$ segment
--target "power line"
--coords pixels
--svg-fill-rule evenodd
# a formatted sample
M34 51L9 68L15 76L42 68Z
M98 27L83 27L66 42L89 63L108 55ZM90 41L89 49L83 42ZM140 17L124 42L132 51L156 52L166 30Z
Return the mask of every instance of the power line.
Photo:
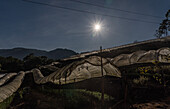
M77 0L68 0L70 1L83 4L94 6L102 8L114 10L128 13L139 15L152 17L156 18L160 18L159 19L163 17L153 15L149 15L149 14L142 13L131 11L121 9L108 7L97 4L87 3L89 2L84 2Z
M52 7L63 9L71 11L85 13L98 15L103 16L115 18L127 20L131 21L142 22L146 23L159 24L159 22L155 22L142 20L138 19L129 18L116 16L104 14L92 12L91 11L81 10L72 8L60 6L46 3L39 2L28 0L22 0L22 1L36 4L49 6Z

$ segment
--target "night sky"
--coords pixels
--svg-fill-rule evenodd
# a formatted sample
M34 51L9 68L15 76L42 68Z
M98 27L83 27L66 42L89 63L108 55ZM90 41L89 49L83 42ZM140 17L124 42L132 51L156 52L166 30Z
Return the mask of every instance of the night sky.
M165 14L170 7L170 0L79 0L81 1L101 5L106 7L117 8L123 10L125 10L157 16L159 16L163 18L158 18L140 15L137 15L109 9L96 7L78 3L67 0L31 0L34 1L41 2L59 6L72 8L80 10L85 10L90 12L108 15L128 18L133 19L138 19L151 22L157 22L155 23L148 23L117 18L85 13L76 12L69 10L61 9L53 7L41 5L25 2L21 0L0 0L0 48L5 49L18 47L33 48L38 49L45 50L49 51L58 48L66 48L71 49L77 52L82 52L95 50L99 49L99 46L103 46L103 48L109 48L125 44L132 43L136 40L140 41L154 38L155 30L159 27L159 23L164 19ZM92 24L97 21L101 21L103 26L99 34L94 34L92 30Z

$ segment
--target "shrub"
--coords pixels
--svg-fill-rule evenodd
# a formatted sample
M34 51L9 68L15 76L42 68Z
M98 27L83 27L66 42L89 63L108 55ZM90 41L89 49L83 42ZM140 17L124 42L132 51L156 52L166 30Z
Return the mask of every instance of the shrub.
M133 83L139 85L144 85L148 82L149 78L148 77L140 76L139 78L133 79Z

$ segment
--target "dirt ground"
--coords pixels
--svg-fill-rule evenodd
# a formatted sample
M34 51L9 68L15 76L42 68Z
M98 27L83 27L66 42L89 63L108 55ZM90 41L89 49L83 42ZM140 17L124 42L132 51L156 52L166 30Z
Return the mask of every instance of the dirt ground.
M135 104L132 106L136 109L170 109L170 95L169 97L165 97L165 98L158 101L152 101L144 103L136 104Z

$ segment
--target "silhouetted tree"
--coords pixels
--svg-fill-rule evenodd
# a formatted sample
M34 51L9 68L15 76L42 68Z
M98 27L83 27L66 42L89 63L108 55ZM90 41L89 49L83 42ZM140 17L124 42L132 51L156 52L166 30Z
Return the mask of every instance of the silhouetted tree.
M170 9L169 9L165 16L168 21L167 25L169 25L167 27L169 32L170 30L170 21L169 16L170 18Z
M26 71L27 70L31 70L31 69L40 67L40 66L49 64L55 61L51 59L49 59L45 56L34 56L34 54L32 53L30 54L25 57L24 57L23 61L19 59L12 57L13 56L7 57L1 57L0 55L0 71L3 72L1 71L6 72L18 72L22 70Z
M23 60L24 62L34 57L34 54L32 53L23 58Z
M5 57L7 58L3 57L0 57L0 64L2 65L1 68L1 69L6 71L9 72L17 72L21 70L23 70L23 61L20 60L16 58L9 56L11 57Z
M170 15L170 11L169 9L165 15L166 19L163 20L161 24L160 22L160 25L158 29L157 31L156 29L156 34L154 35L158 38L161 38L163 35L166 36L168 35L168 31L170 31L170 20L169 19Z
M24 60L24 66L25 70L29 70L35 68L37 68L43 65L49 64L54 61L50 59L49 59L45 56L34 56L34 54L30 53L32 54L30 54L25 57L24 56L23 62Z

